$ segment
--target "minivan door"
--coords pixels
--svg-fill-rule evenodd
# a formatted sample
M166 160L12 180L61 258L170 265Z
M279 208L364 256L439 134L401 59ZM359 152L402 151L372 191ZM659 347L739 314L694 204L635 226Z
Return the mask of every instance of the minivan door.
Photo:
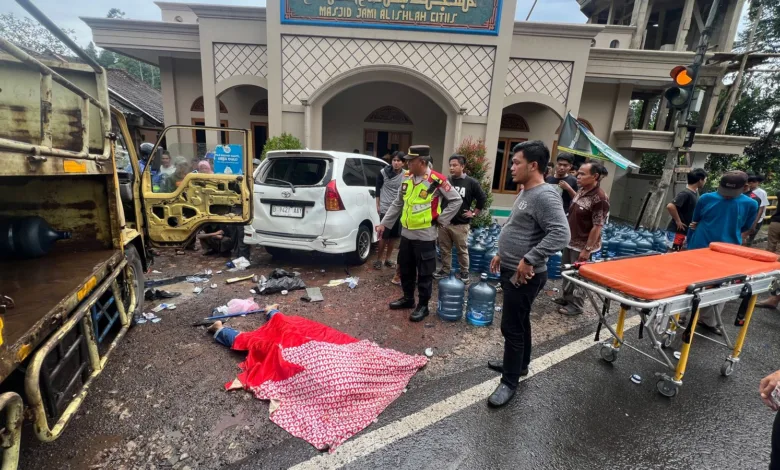
M180 246L186 244L200 227L207 223L246 224L252 219L252 189L247 175L251 175L252 155L250 132L240 129L177 125L167 127L156 144L149 162L142 162L142 188L143 210L149 238L154 246ZM164 140L167 144L165 149L160 144Z
M252 225L256 232L267 235L309 239L313 239L323 234L326 218L325 198L326 188L332 177L333 161L331 157L314 153L304 153L300 151L271 152L255 173L254 188L255 216Z

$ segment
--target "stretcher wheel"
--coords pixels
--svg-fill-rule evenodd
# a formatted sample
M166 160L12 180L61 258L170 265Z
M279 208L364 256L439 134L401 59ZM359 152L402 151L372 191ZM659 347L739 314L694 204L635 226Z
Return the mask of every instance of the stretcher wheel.
M730 376L733 372L736 365L732 362L728 360L724 362L720 369L721 376L722 375L726 377Z
M663 338L662 345L663 348L667 348L671 347L672 343L673 342L675 337L675 333L668 333L670 334L665 334Z
M618 355L618 351L609 345L602 345L600 352L601 358L607 362L613 363L612 362L616 361Z
M677 395L678 391L678 386L664 379L660 379L657 383L656 386L659 393L666 397L671 398Z

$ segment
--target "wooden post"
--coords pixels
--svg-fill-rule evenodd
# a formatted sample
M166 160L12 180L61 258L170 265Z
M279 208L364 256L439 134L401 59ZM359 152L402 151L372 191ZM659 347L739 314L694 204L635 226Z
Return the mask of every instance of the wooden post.
M685 2L675 43L675 51L682 51L686 50L686 40L690 28L695 0L686 0Z
M740 87L742 82L746 65L750 52L755 34L762 12L762 3L758 3L756 7L757 9L755 17L751 25L745 53L742 56L738 73L732 86L731 91L723 117L716 131L716 134L724 134L726 130L731 115L736 105L738 98L741 93Z

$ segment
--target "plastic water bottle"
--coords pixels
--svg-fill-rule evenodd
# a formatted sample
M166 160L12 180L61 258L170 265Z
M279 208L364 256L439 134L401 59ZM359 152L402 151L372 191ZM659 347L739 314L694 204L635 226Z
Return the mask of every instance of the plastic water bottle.
M636 245L636 253L639 254L648 253L653 251L653 246L652 239L643 237L638 239Z
M487 274L483 273L480 278L480 282L471 286L468 291L468 297L466 321L475 326L488 326L492 324L494 313L496 293L496 288L487 283Z
M493 246L485 255L484 259L484 263L485 271L487 275L487 279L491 281L500 281L500 273L494 273L490 271L490 263L494 257L498 254L498 250L497 246Z
M480 273L485 271L484 266L484 257L487 250L483 244L479 240L469 249L470 267L470 271Z
M43 256L51 250L57 240L71 239L71 232L53 230L43 218L36 216L31 217L13 218L0 220L0 258L31 258Z
M548 279L557 279L561 278L562 266L562 252L558 252L548 258L547 265Z
M451 256L452 260L451 265L452 263L452 272L458 272L460 271L460 267L458 259L458 252L457 247L453 245L452 250L452 254Z
M450 271L449 276L440 280L438 286L438 304L437 311L438 315L442 320L449 321L456 321L460 320L463 314L463 306L465 294L465 284L459 279L455 278L455 269Z

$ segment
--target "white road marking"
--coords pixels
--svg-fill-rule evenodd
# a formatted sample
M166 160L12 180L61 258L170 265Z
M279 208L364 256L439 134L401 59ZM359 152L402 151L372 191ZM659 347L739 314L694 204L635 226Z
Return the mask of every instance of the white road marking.
M451 396L428 407L354 439L343 444L332 454L322 454L289 468L293 470L313 470L336 469L369 455L397 441L420 431L480 401L485 401L499 383L500 378L496 377ZM593 341L593 332L587 336L573 342L533 360L529 366L529 375L521 380L526 380L567 359L600 343ZM626 320L625 329L633 328L639 324L640 316L635 316Z

